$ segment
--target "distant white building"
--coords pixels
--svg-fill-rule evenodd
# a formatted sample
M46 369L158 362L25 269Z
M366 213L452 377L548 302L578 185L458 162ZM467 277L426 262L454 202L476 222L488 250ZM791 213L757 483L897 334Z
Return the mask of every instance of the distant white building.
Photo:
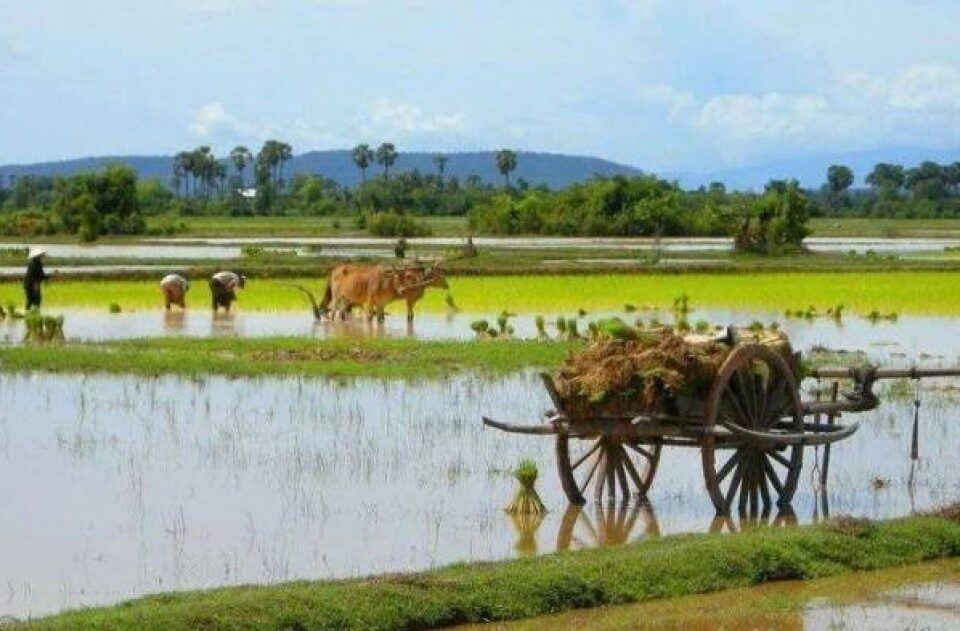
M238 189L238 193L243 197L249 199L256 198L257 192L257 188L247 188L243 189Z

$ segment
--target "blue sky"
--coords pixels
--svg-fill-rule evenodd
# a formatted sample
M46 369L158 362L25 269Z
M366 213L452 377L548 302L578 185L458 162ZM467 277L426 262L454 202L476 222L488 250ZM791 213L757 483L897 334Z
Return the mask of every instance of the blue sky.
M268 136L289 140L297 152L393 140L400 150L468 150L506 147L601 156L652 170L702 171L780 159L797 154L849 151L889 146L960 147L960 1L825 1L559 0L487 1L379 0L167 0L151 3L110 0L4 0L0 24L0 164L106 154L165 153L206 143L223 153L239 142L256 148Z

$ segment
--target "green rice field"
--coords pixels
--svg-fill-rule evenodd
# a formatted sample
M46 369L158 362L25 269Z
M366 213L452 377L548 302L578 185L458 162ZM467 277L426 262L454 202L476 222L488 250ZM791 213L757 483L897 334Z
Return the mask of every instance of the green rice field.
M848 313L865 313L874 309L916 314L952 314L960 312L960 274L947 272L898 271L894 272L784 272L649 274L491 276L449 278L450 290L460 310L470 313L497 313L504 309L515 312L555 314L563 311L621 309L626 302L641 307L669 307L677 295L688 294L692 306L776 310L813 307L822 308L843 304ZM52 309L83 308L106 310L112 301L126 310L154 309L162 305L156 281L134 280L85 281L65 280L45 286L45 306ZM325 284L322 278L252 279L240 294L238 309L264 311L307 310L306 298L290 285L301 284L311 288L319 297ZM446 309L443 290L430 290L418 306L420 312L443 313ZM188 297L188 307L208 309L209 292L203 282L196 282ZM22 302L22 287L13 282L0 285L0 305Z

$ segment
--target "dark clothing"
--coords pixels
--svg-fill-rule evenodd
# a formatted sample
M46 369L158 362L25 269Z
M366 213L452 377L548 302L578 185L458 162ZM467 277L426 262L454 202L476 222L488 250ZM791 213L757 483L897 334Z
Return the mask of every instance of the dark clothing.
M26 304L24 308L28 311L35 307L40 309L42 301L42 296L39 283L33 288L25 287Z
M24 288L26 299L26 309L29 310L34 307L40 308L42 302L41 283L48 279L48 275L44 271L41 257L37 256L29 260L24 280Z
M209 283L212 299L212 307L215 312L222 306L229 313L231 304L236 298L235 290L216 278L212 278Z

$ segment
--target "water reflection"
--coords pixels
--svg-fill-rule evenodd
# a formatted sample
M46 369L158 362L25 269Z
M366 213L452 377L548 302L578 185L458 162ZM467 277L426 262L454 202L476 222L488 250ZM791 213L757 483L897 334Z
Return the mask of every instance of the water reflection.
M170 310L163 313L163 329L166 334L177 335L183 333L186 329L186 312L182 310Z
M609 502L596 504L585 508L578 505L569 505L564 514L557 534L556 551L563 551L620 545L645 538L659 536L660 531L654 510L649 503L638 501L622 501L618 503Z
M718 514L712 520L707 531L711 534L744 532L749 530L761 528L780 528L798 525L798 519L792 507L788 506L774 510L768 505L761 510L739 512L734 515L726 515Z
M530 513L512 512L507 514L509 520L514 530L516 537L516 542L514 548L519 555L524 556L532 556L538 554L537 533L544 519L543 513Z

